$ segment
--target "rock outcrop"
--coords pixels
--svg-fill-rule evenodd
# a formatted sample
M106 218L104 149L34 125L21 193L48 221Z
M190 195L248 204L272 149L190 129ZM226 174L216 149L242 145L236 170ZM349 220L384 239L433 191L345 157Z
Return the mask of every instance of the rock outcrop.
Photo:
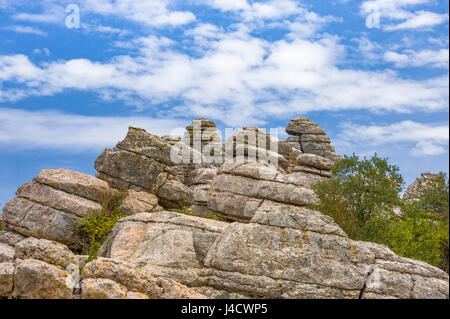
M318 124L305 117L296 117L290 121L286 129L287 133L294 136L288 138L286 141L293 147L300 150L305 153L318 155L329 159L335 162L341 159L340 155L336 153L334 148L331 144L331 142L325 131L320 128Z
M382 245L351 240L331 218L308 208L318 200L313 190L314 183L331 177L331 168L340 157L335 153L325 132L307 118L295 118L288 126L288 133L296 135L297 140L281 141L256 128L248 127L236 132L223 145L218 138L215 123L200 117L189 126L183 139L169 136L161 138L131 126L126 138L111 149L106 149L96 160L97 177L62 169L41 171L31 183L26 183L17 190L17 197L6 203L2 218L7 231L0 231L0 298L129 299L172 298L448 298L448 276L444 271L422 262L401 257ZM118 221L98 252L99 258L92 261L86 256L73 254L83 242L76 231L79 220L94 211L104 212L105 203L115 190L128 190L120 208L129 215ZM211 212L221 216L226 222L201 217L210 217ZM186 153L188 161L178 161ZM201 134L196 136L196 124ZM209 150L221 150L218 155Z
M180 208L194 204L193 193L180 179L178 170L174 169L175 164L171 159L171 148L173 147L164 140L141 129L130 127L127 135L125 139L117 144L115 148L111 149L107 149L99 156L95 162L95 167L98 172L97 177L107 182L113 187L119 189L130 189L138 191L145 191L157 196L161 204L167 207Z
M421 189L425 188L432 182L443 176L439 174L435 174L428 172L423 172L420 177L416 178L406 189L402 197L402 199L408 202L413 201L418 199L416 198L420 195Z
M26 183L19 188L16 193L17 197L5 204L3 215L3 223L8 230L27 236L52 240L68 245L71 249L79 249L84 243L77 230L78 226L77 221L96 211L102 211L102 202L115 191L104 181L89 175L65 169L55 169L53 170L41 170L31 183ZM122 204L123 211L129 214L162 210L158 203L157 197L146 192L129 190L127 195ZM1 233L0 238L0 258L5 255L10 248L6 247L6 236L12 240L11 233Z
M86 216L91 212L102 208L100 202L108 195L109 187L107 183L92 176L64 169L42 170L34 179L32 183L27 183L20 187L16 193L17 197L6 203L3 212L3 223L9 229L27 236L52 240L61 242L75 249L79 246L81 239L76 232L77 220Z
M276 203L303 206L311 205L317 203L318 199L311 188L316 181L326 178L320 175L307 172L297 172L286 174L278 172L276 168L270 165L262 163L254 162L255 163L239 164L227 163L222 166L217 177L213 180L209 194L208 207L213 211L218 213L227 219L242 222L249 222L252 218L259 207L263 206L272 205Z

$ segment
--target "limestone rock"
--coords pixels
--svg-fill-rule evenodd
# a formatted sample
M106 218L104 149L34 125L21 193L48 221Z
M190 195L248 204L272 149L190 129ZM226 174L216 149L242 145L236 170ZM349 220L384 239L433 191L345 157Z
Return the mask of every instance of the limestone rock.
M262 205L264 201L272 201L287 204L304 206L316 203L318 199L311 188L305 187L307 183L295 182L291 182L296 178L289 178L286 174L279 173L272 169L266 164L260 163L238 164L232 164L228 163L223 166L219 172L219 175L213 180L209 194L208 207L221 215L225 218L232 220L244 222L250 220L258 208Z
M27 236L39 238L43 238L60 242L72 247L77 247L81 240L76 233L76 229L78 217L74 215L42 205L20 197L16 197L4 205L3 219L8 229L13 230Z
M11 296L13 290L14 284L14 273L15 267L14 263L8 262L1 262L0 260L0 298L7 298Z
M85 217L94 211L98 211L102 209L102 207L99 203L83 198L79 196L67 193L39 183L26 183L17 190L16 195L21 198L24 198L29 200L51 208L81 217Z
M295 148L300 150L304 153L317 155L331 160L333 164L342 158L340 155L336 153L334 148L331 144L331 142L325 131L318 127L318 124L305 117L296 117L290 121L286 128L286 132L294 136L290 137L286 140L288 144Z
M66 269L70 264L79 265L79 261L75 254L62 244L44 239L37 239L32 237L25 239L15 245L15 258L24 259L31 259L40 260L53 265L61 267L62 269Z
M125 139L117 144L115 148L111 149L107 149L99 156L95 162L95 167L99 173L96 175L100 178L107 181L111 186L120 189L132 189L138 191L146 191L157 196L161 204L164 206L179 208L193 204L193 193L175 174L172 168L175 165L171 159L171 150L172 146L168 144L162 139L157 136L148 133L144 130L130 127L127 135Z
M100 278L98 279L85 279L81 281L81 299L125 299L127 295L127 288L124 286L114 281L107 279Z
M0 263L9 262L14 260L14 247L11 246L7 244L3 243L0 242Z
M128 194L124 200L123 200L121 208L123 212L130 214L135 214L143 212L150 212L155 211L163 209L158 206L158 198L154 195L146 192L140 191L128 190Z
M205 258L205 264L210 268L202 274L202 278L212 287L250 296L269 298L426 298L432 297L448 298L448 275L439 269L426 264L397 256L385 246L351 240L331 219L317 212L303 208L287 206L260 207L250 224L232 223L217 239Z
M8 230L12 230L26 236L48 239L63 243L72 248L78 248L82 241L77 232L78 225L77 221L95 211L99 211L103 208L100 203L112 192L106 182L92 176L65 169L55 169L53 170L41 170L31 183L26 183L19 188L16 193L17 197L5 204L3 216L4 223Z
M14 285L13 298L26 299L72 299L73 295L73 291L75 284L74 280L71 274L57 267L39 260L27 259L22 261L16 266L14 274Z
M34 179L34 181L41 184L47 185L55 189L61 190L67 193L77 195L97 202L101 202L109 192L109 187L107 183L93 176L89 175L66 169L53 169L51 170L41 170L38 175Z
M191 290L185 286L167 278L155 277L147 273L137 270L134 265L121 261L104 258L99 258L87 264L83 269L81 277L83 281L93 279L108 279L110 285L112 281L122 286L116 286L121 288L125 286L128 291L141 293L153 299L202 299L206 297ZM95 290L91 284L91 291Z
M133 264L140 269L156 276L168 277L183 283L191 285L195 282L198 273L204 266L203 262L209 248L221 232L225 229L228 223L171 212L163 211L151 214L146 213L138 214L124 218L117 223L109 237L99 252L102 256L112 258L116 260L123 260Z
M24 236L18 233L13 232L9 231L0 231L0 243L3 243L13 247L19 242L25 238Z
M299 165L303 165L315 167L315 168L323 170L331 170L333 163L332 161L326 158L313 154L302 154L298 156L296 160Z

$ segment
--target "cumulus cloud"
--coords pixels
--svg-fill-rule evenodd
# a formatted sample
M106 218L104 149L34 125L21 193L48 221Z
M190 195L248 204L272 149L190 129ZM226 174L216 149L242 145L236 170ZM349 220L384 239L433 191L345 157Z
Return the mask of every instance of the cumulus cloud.
M12 89L3 89L0 94L0 101L34 95L52 95L67 89L87 90L96 92L109 98L140 99L146 104L155 106L178 101L177 105L167 112L180 112L187 115L203 115L218 119L225 118L228 124L262 124L271 117L286 118L295 114L318 110L336 111L354 109L364 109L378 112L382 111L409 112L416 110L436 111L448 108L448 75L424 80L405 80L392 71L362 71L337 67L341 60L343 49L336 38L328 37L313 40L301 39L269 42L239 30L222 34L218 39L208 39L207 49L198 56L194 57L173 47L173 40L153 36L140 38L125 44L138 50L136 56L118 56L104 63L81 59L65 61L56 61L40 65L33 64L25 55L0 56L0 81L11 83ZM14 84L23 85L15 89Z
M32 34L42 36L46 36L47 34L47 33L39 29L34 27L17 25L12 25L14 26L10 26L3 29L8 30L18 33Z
M7 147L8 150L23 149L55 149L67 151L99 151L106 147L110 147L126 136L128 125L140 127L148 130L155 134L162 135L171 134L175 129L187 126L187 121L166 118L138 117L113 117L85 116L49 111L29 111L6 108L0 108L0 146Z
M86 11L104 15L114 16L131 20L144 25L157 27L166 26L178 26L187 24L193 22L196 18L192 12L188 11L182 11L172 10L168 7L174 5L174 1L168 0L154 0L150 1L134 0L82 0L83 8Z
M350 123L343 123L342 130L337 139L344 143L353 145L377 146L395 143L402 144L409 143L415 145L410 149L410 154L414 156L428 156L444 154L448 148L449 138L449 124L427 124L410 121L403 121L387 125L361 125Z
M423 50L417 51L411 50L407 50L400 53L392 51L387 51L384 55L384 61L395 63L396 67L407 67L411 66L416 67L428 66L436 68L449 68L449 49L441 49L439 50Z
M428 29L432 27L443 23L448 20L448 14L441 14L423 10L413 11L413 8L418 5L430 4L431 0L370 0L361 2L360 11L361 15L365 17L371 14L379 14L382 20L392 22L389 24L384 24L382 28L386 31L392 31L410 29Z

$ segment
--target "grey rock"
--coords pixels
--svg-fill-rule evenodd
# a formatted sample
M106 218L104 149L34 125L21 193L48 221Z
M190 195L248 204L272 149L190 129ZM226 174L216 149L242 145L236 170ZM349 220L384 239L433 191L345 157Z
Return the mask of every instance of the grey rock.
M32 237L25 239L15 245L15 258L24 259L31 259L40 260L53 265L66 269L71 264L78 266L79 262L77 256L64 245L60 243L43 239L37 239Z
M16 266L14 274L14 285L13 298L26 299L73 299L73 291L75 284L74 279L71 274L57 267L39 260L27 259L22 261Z
M7 298L11 296L13 290L14 284L14 273L15 267L14 263L8 262L0 262L0 298Z

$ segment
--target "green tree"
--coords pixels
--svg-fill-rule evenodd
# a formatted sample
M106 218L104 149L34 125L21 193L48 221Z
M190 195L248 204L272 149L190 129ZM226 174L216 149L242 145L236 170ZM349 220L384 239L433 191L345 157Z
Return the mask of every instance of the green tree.
M323 213L332 217L335 221L352 239L375 242L385 244L398 254L410 258L421 260L442 268L448 272L449 233L448 218L448 181L444 174L430 182L419 183L414 199L404 202L399 196L403 183L398 167L388 163L387 159L378 158L376 154L369 159L365 158L361 159L354 155L345 157L332 168L333 178L316 183L314 189L320 200L319 204L314 207Z
M403 180L400 174L397 166L388 164L387 159L379 158L376 154L369 158L360 159L357 155L353 154L352 156L346 156L332 168L333 178L328 180L316 183L314 188L316 193L320 199L320 204L315 207L324 213L331 216L352 238L364 240L371 240L371 227L367 227L372 218L382 215L388 215L393 212L395 207L401 205L401 200L399 194L403 184Z

